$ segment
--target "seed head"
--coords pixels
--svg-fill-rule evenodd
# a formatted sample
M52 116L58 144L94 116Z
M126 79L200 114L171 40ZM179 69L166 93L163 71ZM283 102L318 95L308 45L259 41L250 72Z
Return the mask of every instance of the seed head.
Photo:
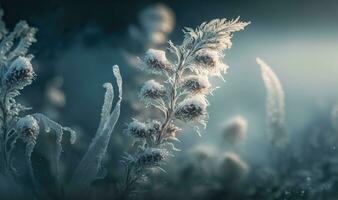
M35 142L39 133L39 126L37 121L33 116L29 115L19 119L16 125L18 133L21 134L21 138L27 143L31 142Z
M137 154L136 161L137 165L141 167L154 167L159 165L161 161L165 160L168 157L169 153L166 149L152 148L146 148L143 152L138 155Z
M149 136L148 131L147 125L145 123L141 122L137 121L139 120L134 119L131 123L128 124L127 128L124 132L127 134L131 135L137 138L145 138Z
M171 64L167 59L164 51L161 50L149 49L142 60L140 68L150 73L156 74L160 74L166 71L170 71L171 69Z
M34 79L36 75L35 74L33 70L32 64L30 63L30 59L23 57L20 56L12 62L6 73L5 72L4 84L8 89L17 88L17 89L21 89L26 86L30 84Z
M186 122L197 122L204 121L204 120L207 115L207 113L206 108L208 104L207 101L204 96L193 96L186 99L179 103L175 111L175 116L176 118Z
M203 72L213 76L217 76L221 77L222 75L222 73L226 73L228 66L222 62L220 56L218 52L209 50L202 50L197 52L194 58L194 62L196 66L197 64L197 71Z
M139 95L140 99L145 102L149 101L150 100L158 99L164 97L166 93L165 87L159 83L154 80L148 80L141 89Z
M194 94L200 94L205 93L209 91L211 87L211 85L206 76L200 76L193 75L186 77L183 82L183 87Z

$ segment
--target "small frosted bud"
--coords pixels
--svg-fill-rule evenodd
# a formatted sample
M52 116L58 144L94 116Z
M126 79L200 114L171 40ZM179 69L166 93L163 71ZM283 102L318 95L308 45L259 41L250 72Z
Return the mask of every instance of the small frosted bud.
M160 74L164 72L164 71L168 71L171 70L171 64L167 59L164 51L161 50L149 49L146 53L143 59L140 67L144 70L150 73L156 74Z
M17 126L17 130L21 136L21 137L24 141L25 142L35 142L39 133L39 126L37 121L33 116L29 115L19 119L16 126Z
M223 177L227 182L232 183L237 182L245 178L249 171L249 167L246 162L241 159L236 153L232 152L226 152L221 159L219 166L219 175Z
M25 86L29 85L34 80L35 76L32 65L30 62L30 59L23 57L20 56L12 62L8 70L5 74L4 80L4 84L8 89L15 88L21 89Z
M136 163L141 167L154 167L159 165L161 161L165 160L168 156L169 155L168 151L164 149L152 148L146 148L143 152L136 156Z
M194 96L186 99L179 103L175 111L175 116L176 118L186 122L199 122L204 120L207 115L207 113L206 109L208 104L207 103L206 99L202 96Z
M139 120L134 119L130 124L129 122L127 129L123 131L125 132L125 133L133 136L137 138L143 138L148 137L147 125L144 123L137 121Z
M164 97L166 93L165 87L159 83L154 80L148 80L141 89L139 95L142 101L146 102L153 99L158 99Z
M186 77L183 82L183 87L189 91L195 94L204 93L210 91L211 85L206 76L198 76L192 75L187 77Z
M247 131L248 124L246 119L244 117L240 116L236 116L232 118L225 122L223 131L223 135L226 142L231 144L234 145L239 143L245 139Z
M148 130L147 130L149 135L155 135L159 133L161 129L162 124L160 124L162 123L156 120L153 120L147 123Z
M206 51L202 50L202 51L197 52L195 58L194 56L194 61L197 66L198 64L199 70L203 70L201 71L206 72L211 75L218 76L222 76L222 73L226 73L228 66L222 62L221 62L219 53L215 51Z

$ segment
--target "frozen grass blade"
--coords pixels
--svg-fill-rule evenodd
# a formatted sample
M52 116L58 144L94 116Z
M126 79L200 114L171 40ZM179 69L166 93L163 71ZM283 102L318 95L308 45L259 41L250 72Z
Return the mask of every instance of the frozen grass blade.
M119 93L118 100L113 111L111 112L112 105L114 96L113 93L113 86L109 83L103 84L106 89L106 93L101 115L101 120L99 125L98 130L93 140L84 156L75 171L71 181L68 188L68 196L72 198L84 194L80 192L82 192L89 187L92 182L97 178L101 163L106 153L110 138L120 114L120 110L122 98L122 79L119 70L118 66L115 65L113 68L113 72L116 79Z

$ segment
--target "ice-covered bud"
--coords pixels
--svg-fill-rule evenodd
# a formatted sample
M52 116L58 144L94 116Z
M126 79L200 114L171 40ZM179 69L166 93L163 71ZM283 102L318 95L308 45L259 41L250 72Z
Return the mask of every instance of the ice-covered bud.
M35 74L31 63L29 58L23 57L20 56L13 61L9 67L7 72L5 73L3 81L3 84L9 89L15 88L20 89L27 85L31 84L35 77Z
M137 155L136 160L135 160L138 166L143 167L154 167L159 165L161 161L165 160L169 155L169 153L166 149L152 148L146 148L143 152Z
M206 109L208 105L207 101L204 96L193 96L188 98L187 98L180 102L175 110L175 116L176 118L186 122L199 122L204 120L207 115L207 111Z
M149 135L155 135L159 133L161 129L162 124L160 124L162 123L156 120L153 120L147 123L147 125L148 130L147 130Z
M23 141L28 143L31 142L35 142L37 139L39 133L39 129L40 129L37 121L33 116L29 115L26 116L19 119L16 125L17 130L21 135L21 139L22 137Z
M247 175L249 171L249 167L247 163L240 158L236 153L232 152L226 152L221 159L219 165L219 175L223 177L228 183L232 183L237 182L243 179Z
M126 134L131 135L137 138L145 138L149 136L148 131L147 125L145 123L141 122L137 121L139 120L134 119L131 123L129 123L127 127L124 131Z
M139 95L139 96L142 101L147 102L148 100L157 99L164 97L166 93L165 87L159 83L154 80L148 80L141 89Z
M234 145L240 143L246 136L248 125L247 121L244 117L240 116L236 116L232 118L225 122L223 131L223 135L226 142Z
M203 71L201 72L206 72L211 75L221 77L222 75L222 73L226 73L228 66L224 63L221 60L219 53L215 51L206 50L202 50L197 52L194 58L194 62L197 66L198 70Z
M171 64L167 59L164 51L161 50L149 49L146 53L142 60L140 67L144 70L150 73L156 74L160 74L164 72L165 71L170 71L171 69Z
M200 76L193 75L186 77L183 81L183 87L189 91L195 94L204 93L210 91L211 87L211 85L207 77L205 76Z

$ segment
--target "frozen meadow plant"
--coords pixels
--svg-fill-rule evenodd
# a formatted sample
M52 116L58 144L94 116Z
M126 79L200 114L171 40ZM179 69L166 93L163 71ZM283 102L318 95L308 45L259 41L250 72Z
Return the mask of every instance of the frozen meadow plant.
M285 97L283 89L281 84L278 78L274 72L264 61L257 57L257 63L261 69L261 75L267 92L266 105L267 118L269 129L269 136L272 144L279 146L284 145L288 139L287 131L285 125Z
M27 54L30 46L36 41L35 37L36 29L31 27L24 21L19 22L15 27L13 31L9 32L6 28L4 23L0 18L0 74L1 83L0 88L0 167L0 173L18 179L20 173L14 165L14 160L23 157L15 152L17 141L21 139L26 147L25 156L34 192L38 195L39 186L38 182L35 178L31 161L31 156L38 139L39 132L54 132L56 136L56 147L54 172L56 177L56 181L59 182L59 162L62 149L61 143L64 131L70 132L71 136L71 142L75 142L75 132L68 127L64 127L48 118L42 114L38 113L29 115L22 115L22 112L30 109L25 107L16 101L16 97L20 95L20 91L32 83L36 76L31 61L34 55ZM1 11L1 18L3 13L1 9Z
M177 150L172 143L173 140L177 140L176 135L179 130L178 123L179 121L193 126L198 133L199 125L205 127L208 116L207 109L208 104L207 97L215 87L209 83L208 78L215 76L223 78L222 74L226 72L227 65L223 63L224 50L231 48L231 40L233 33L243 29L250 23L242 22L238 18L234 20L218 19L203 23L195 29L189 28L184 28L184 39L182 45L176 45L169 41L168 52L152 49L148 50L141 60L140 68L149 73L157 75L157 80L151 80L145 83L139 94L141 100L145 101L147 106L152 106L160 111L163 116L156 119L149 119L144 122L138 121L134 119L128 126L125 133L141 141L135 152L125 155L122 161L125 167L125 179L121 186L121 196L126 197L136 190L136 184L144 179L147 174L147 169L162 169L161 165L172 153L172 151ZM165 53L170 53L170 60Z
M244 117L240 116L234 116L225 122L223 130L223 136L226 142L230 144L234 145L238 144L244 140L246 136L248 127L248 123L246 119Z

